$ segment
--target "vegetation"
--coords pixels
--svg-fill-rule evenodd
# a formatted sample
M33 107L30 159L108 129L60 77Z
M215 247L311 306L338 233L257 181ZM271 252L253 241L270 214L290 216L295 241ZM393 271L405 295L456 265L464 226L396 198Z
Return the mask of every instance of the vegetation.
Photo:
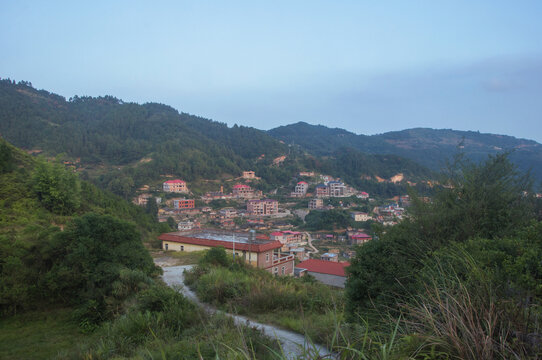
M484 161L488 156L494 156L505 151L512 151L509 158L523 172L531 171L533 175L538 181L542 180L542 152L539 145L532 140L518 139L510 136L487 134L471 131L459 131L447 129L440 129L418 128L391 132L369 136L355 134L342 129L333 129L319 125L315 125L299 122L299 123L283 126L273 129L268 132L272 136L289 144L296 144L304 149L317 156L329 156L346 147L368 154L377 154L394 155L409 159L434 171L441 171L450 159L450 154L456 153L458 145L462 147L470 160L476 162Z
M261 321L270 322L307 335L314 341L324 343L331 343L334 333L335 323L341 320L343 315L343 300L342 291L316 282L309 277L305 279L296 279L289 277L276 277L264 270L255 268L241 262L234 262L226 253L223 248L213 248L202 258L198 266L186 274L186 283L194 289L201 300L229 311L248 316Z
M460 159L451 167L446 187L440 190L431 204L415 200L410 219L380 234L379 239L359 247L350 267L346 290L347 313L352 321L379 313L389 313L396 321L375 321L371 326L390 326L397 321L404 323L403 337L419 347L420 359L429 351L460 359L530 358L541 350L532 336L538 337L537 330L540 323L540 298L538 292L541 271L539 261L535 260L542 252L539 240L542 236L540 223L535 222L529 180L517 174L505 155L497 155L478 165Z
M81 359L146 358L249 358L268 359L279 351L278 346L255 329L235 325L231 319L218 315L208 315L176 291L158 282L155 277L159 272L143 244L144 234L151 234L158 225L142 210L79 179L59 166L29 157L7 143L0 141L3 164L0 176L0 308L0 357L8 359L33 358ZM67 194L61 193L58 184L68 184ZM74 203L73 198L78 198L79 206L65 206Z
M392 196L404 193L405 186L361 180L360 175L388 177L402 172L417 179L431 174L427 169L397 156L377 156L362 154L354 149L345 149L334 153L332 158L316 158L295 147L288 147L263 131L236 125L230 128L224 124L179 112L166 105L151 103L140 105L123 101L111 96L97 97L74 97L67 101L62 97L43 90L36 90L27 82L16 83L8 79L0 81L0 108L2 112L0 132L7 140L20 147L39 150L50 156L64 155L67 160L80 169L83 178L126 199L134 195L136 189L145 184L158 185L163 179L161 175L172 174L190 182L239 176L243 170L254 170L262 179L254 184L255 188L266 192L276 189L278 184L287 184L300 168L322 172L341 177L352 184L372 193ZM273 165L273 158L289 154L280 166ZM194 190L201 191L202 187L195 183Z

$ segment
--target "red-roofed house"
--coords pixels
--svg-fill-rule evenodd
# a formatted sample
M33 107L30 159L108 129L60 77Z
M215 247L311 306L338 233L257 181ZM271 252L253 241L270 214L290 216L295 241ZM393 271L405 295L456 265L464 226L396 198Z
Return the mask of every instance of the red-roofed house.
M254 190L248 185L241 184L237 184L235 185L234 185L232 190L233 196L237 198L248 199L252 198L254 195Z
M301 181L297 183L294 190L291 194L292 197L304 197L306 194L308 190L308 183L304 181Z
M328 285L344 288L346 279L345 268L351 264L347 262L336 262L314 259L309 259L298 264L296 268L306 269L309 274L313 276L319 281Z
M372 240L372 237L366 234L361 232L362 233L356 233L351 235L350 238L352 244L356 244L360 245Z
M189 232L179 232L167 233L160 235L158 239L162 241L162 248L165 250L184 251L188 252L205 250L215 247L224 247L226 251L232 254L235 252L235 256L242 259L252 265L266 270L276 275L293 275L294 269L294 255L285 255L280 252L282 245L279 241L273 241L262 235L250 239L249 234L245 233L222 232L215 230L203 229Z
M188 192L188 189L185 181L178 179L174 179L176 180L169 180L164 182L163 185L163 191L165 192L184 193Z

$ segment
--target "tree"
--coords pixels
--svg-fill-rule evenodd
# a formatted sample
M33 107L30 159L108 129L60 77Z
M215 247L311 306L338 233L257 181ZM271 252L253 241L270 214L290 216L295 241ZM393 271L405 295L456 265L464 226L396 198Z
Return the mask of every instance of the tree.
M75 218L65 231L58 233L49 249L56 254L57 258L51 270L47 273L45 281L52 296L61 296L60 300L78 304L89 301L95 301L101 304L112 291L112 285L119 277L122 269L140 270L149 276L156 270L152 260L141 240L141 235L132 224L107 215L99 215L91 213Z
M35 168L33 175L33 189L39 200L43 206L54 213L61 215L70 215L80 207L80 185L76 175L69 173L60 163L51 164L44 161L40 161Z
M348 269L349 276L346 284L347 304L348 312L353 316L375 305L395 307L419 289L416 275L435 251L453 242L463 243L469 239L482 237L490 240L514 235L528 224L534 217L532 210L532 198L526 195L530 193L530 181L527 177L519 175L509 161L506 153L488 158L483 164L473 164L459 159L450 168L447 179L441 182L446 185L436 193L432 203L425 203L413 194L413 206L409 213L410 217L379 236L379 240L370 242L358 248L356 255Z

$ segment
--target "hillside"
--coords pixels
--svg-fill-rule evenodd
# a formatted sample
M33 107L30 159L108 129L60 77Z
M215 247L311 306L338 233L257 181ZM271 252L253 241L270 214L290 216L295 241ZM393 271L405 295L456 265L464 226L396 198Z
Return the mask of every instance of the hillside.
M425 168L397 156L377 156L361 154L353 149L339 148L323 157L314 157L287 145L264 132L253 128L238 126L229 127L224 124L177 111L169 106L153 103L142 104L126 103L112 96L96 97L74 97L68 100L44 90L36 90L27 82L16 83L10 80L0 80L0 134L7 140L19 147L49 156L62 155L75 165L85 179L126 198L132 196L137 188L145 184L159 185L168 175L180 177L190 182L198 182L204 179L232 178L240 175L243 170L254 170L263 180L259 185L263 191L286 183L301 169L312 170L346 178L354 185L364 178L389 178L399 173L404 173L408 180L427 179L432 173ZM273 166L273 159L279 156L286 156L286 160L279 166Z
M289 144L296 144L310 152L321 156L335 152L341 147L348 146L365 153L374 154L392 154L404 157L437 171L442 169L448 159L460 150L469 158L476 161L486 159L488 155L492 155L506 151L511 151L510 159L520 170L525 172L530 170L537 179L542 180L542 145L534 141L515 138L511 136L488 134L470 131L460 131L445 129L438 129L419 128L385 133L371 136L359 135L337 128L333 129L320 125L313 125L300 122L295 124L280 127L270 130L269 134Z
M106 193L90 183L79 180L75 174L64 169L64 165L33 158L0 139L0 284L0 313L8 314L51 304L70 304L89 287L93 286L92 280L84 278L98 270L102 276L117 275L122 265L132 269L136 267L149 273L155 270L150 256L143 246L143 240L150 240L156 233L166 230L141 209L110 193ZM125 247L116 265L110 264L103 268L95 270L84 262L93 261L116 249L117 245ZM109 242L99 249L97 243L92 243L94 236L101 236ZM96 293L102 285L93 285ZM84 238L82 232L91 232ZM85 242L77 245L78 238ZM123 231L130 236L123 237Z

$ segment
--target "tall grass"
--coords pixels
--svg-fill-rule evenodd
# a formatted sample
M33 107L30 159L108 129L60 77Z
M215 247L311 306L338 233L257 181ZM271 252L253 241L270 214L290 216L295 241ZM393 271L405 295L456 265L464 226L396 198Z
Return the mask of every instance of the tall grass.
M519 352L512 345L510 321L503 308L503 303L499 301L492 284L491 280L469 255L463 252L450 253L447 256L453 257L452 266L446 259L442 261L438 260L431 266L425 275L426 282L425 290L418 295L411 304L405 306L407 317L405 321L409 333L414 334L424 341L426 346L447 354L454 358L469 360L518 359L522 358Z

